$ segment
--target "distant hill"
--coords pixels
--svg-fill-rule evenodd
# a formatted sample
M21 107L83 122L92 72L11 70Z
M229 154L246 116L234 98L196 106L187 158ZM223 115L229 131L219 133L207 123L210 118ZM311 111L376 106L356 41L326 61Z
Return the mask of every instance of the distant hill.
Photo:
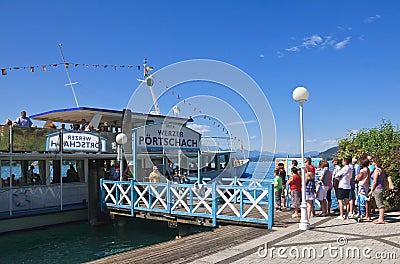
M294 154L286 153L277 153L273 156L277 158L290 157L288 158L293 157L291 158L295 157L296 158L301 157L301 153ZM311 152L306 152L304 153L304 157L317 157L320 153L317 151L309 151Z
M325 160L332 160L336 155L338 151L338 146L334 147L333 147L323 152L319 153L320 154L316 157L319 157Z

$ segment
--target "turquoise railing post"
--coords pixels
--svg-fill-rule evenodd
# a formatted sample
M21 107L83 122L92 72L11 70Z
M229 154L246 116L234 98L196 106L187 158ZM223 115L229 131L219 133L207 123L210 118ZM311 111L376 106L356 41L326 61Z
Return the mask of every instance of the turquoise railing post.
M100 200L101 212L102 212L106 211L104 210L105 204L105 191L103 185L104 178L100 178Z
M171 194L171 190L170 192L171 185L170 181L167 181L167 193L166 191L167 208L169 215L171 212L172 207Z
M131 189L131 216L134 216L134 206L136 198L135 195L134 187L135 183L134 185L134 180L132 180L130 181Z
M214 227L217 225L217 220L216 222L217 216L218 207L217 188L216 190L217 186L215 180L212 184L212 223Z
M114 205L118 206L120 202L120 196L119 189L118 187L121 182L117 181L116 181L113 183L117 186L115 186L116 188L115 187L116 193L116 197L115 195L116 200L116 204Z
M234 186L233 184L234 188L234 194L236 190L236 188L234 187L239 186L238 181L238 180L237 176L234 176ZM239 202L237 200L237 196L235 196L234 199L234 203L235 203Z
M268 191L268 229L271 230L273 226L274 220L274 184L272 183L267 185Z
M189 206L190 210L190 214L192 214L193 210L193 199L194 201L193 196L193 189L192 187L188 187L190 188L189 195L189 200L190 198L189 204L190 202Z
M149 208L151 208L153 203L153 192L151 188L152 187L152 183L149 183L148 188L148 192L149 202L148 200L149 204Z
M241 187L239 190L240 203L239 207L240 205L239 211L240 209L240 217L242 217L244 212L244 203L243 194L243 190Z

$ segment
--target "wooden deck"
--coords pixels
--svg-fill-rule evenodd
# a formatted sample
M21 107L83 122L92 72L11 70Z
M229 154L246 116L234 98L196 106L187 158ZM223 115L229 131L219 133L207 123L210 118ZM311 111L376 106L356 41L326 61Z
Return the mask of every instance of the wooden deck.
M114 255L90 262L88 263L139 263L143 264L148 263L187 263L208 255L212 254L236 245L253 239L273 231L258 227L251 226L230 225L225 225L215 228L211 231L204 232L191 235L170 241ZM300 220L291 218L291 211L287 209L281 212L275 212L274 228L283 228Z

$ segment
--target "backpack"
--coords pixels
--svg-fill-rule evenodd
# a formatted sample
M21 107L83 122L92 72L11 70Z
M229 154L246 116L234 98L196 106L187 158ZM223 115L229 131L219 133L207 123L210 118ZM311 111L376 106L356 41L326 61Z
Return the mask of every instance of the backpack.
M385 191L394 189L394 186L392 181L389 175L388 177L386 173L384 170L382 170L383 174L383 184L382 182L383 190Z

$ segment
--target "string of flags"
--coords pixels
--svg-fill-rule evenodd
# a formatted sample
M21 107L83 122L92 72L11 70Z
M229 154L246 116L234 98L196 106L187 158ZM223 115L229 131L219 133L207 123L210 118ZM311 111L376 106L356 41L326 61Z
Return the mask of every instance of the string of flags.
M203 111L195 105L191 103L185 99L181 100L181 95L174 93L176 92L169 87L166 84L165 89L167 91L171 90L171 95L175 97L180 102L193 108L193 112L200 114L198 115L203 115L203 119L207 119L214 124L212 125L222 129L221 130L222 132L228 135L235 140L241 142L240 138L238 138L228 131L228 129L224 127L224 125L219 122L215 119L210 116L209 116ZM157 82L162 85L164 85L163 84L161 80ZM155 78L155 75L151 77ZM242 145L241 143L241 147L242 149Z
M11 67L1 68L1 74L3 75L7 75L9 71L24 70L28 70L33 73L34 72L38 70L47 71L48 68L55 68L59 66L63 66L68 69L68 68L73 67L97 68L105 68L103 69L110 68L116 70L120 68L126 68L130 69L134 68L135 69L140 70L142 66L138 65L120 65L100 64L96 64L76 63L66 62L64 63L58 63L41 65L27 66L15 66Z

